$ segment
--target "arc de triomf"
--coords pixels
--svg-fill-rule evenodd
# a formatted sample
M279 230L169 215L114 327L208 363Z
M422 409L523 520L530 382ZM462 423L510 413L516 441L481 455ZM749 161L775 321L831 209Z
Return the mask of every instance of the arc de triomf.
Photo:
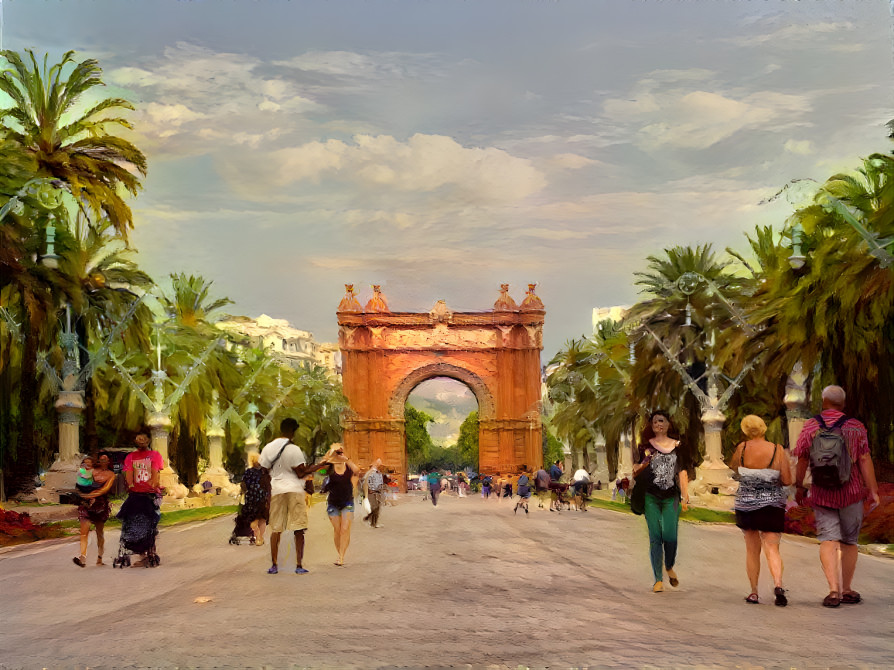
M352 285L346 285L346 293L337 310L344 393L350 405L344 421L344 444L347 455L364 467L379 457L394 473L401 489L405 491L407 470L404 425L404 406L411 391L423 381L438 377L452 378L466 384L476 396L479 409L479 470L486 473L515 472L521 464L536 469L542 464L541 400L541 374L540 357L545 310L531 283L520 306L510 296L504 283L492 310L473 312L452 312L443 301L438 301L430 312L391 312L378 285L364 308L357 299Z

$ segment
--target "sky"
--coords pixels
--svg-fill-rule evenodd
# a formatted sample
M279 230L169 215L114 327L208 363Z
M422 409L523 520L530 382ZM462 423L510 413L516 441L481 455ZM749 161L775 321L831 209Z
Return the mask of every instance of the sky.
M711 244L721 257L727 245L745 251L745 234L758 225L781 226L796 202L760 203L794 178L824 179L858 165L861 157L891 148L883 125L894 116L891 6L883 0L821 2L447 1L253 1L4 0L2 47L99 58L107 85L102 94L126 97L136 105L130 138L148 155L149 173L133 206L138 261L162 286L170 272L198 274L213 282L213 294L233 299L232 314L284 318L324 342L337 339L335 310L347 283L356 284L362 303L371 296L371 284L381 284L393 311L427 311L441 298L454 311L491 309L503 281L519 303L530 281L545 304L544 364L568 339L590 333L592 307L631 304L640 298L633 273L646 269L646 257L676 245Z

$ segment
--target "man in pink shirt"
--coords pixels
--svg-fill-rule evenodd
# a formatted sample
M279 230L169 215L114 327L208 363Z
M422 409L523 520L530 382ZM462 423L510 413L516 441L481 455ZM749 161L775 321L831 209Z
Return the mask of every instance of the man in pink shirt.
M798 438L795 455L798 459L796 475L796 500L800 505L806 500L814 508L817 530L817 538L820 542L820 560L831 591L822 604L827 607L837 607L841 604L855 604L861 601L861 595L851 588L858 555L858 537L863 518L863 504L867 488L872 501L870 511L879 505L878 487L869 451L867 433L864 424L850 417L840 425L840 430L848 449L852 465L849 479L840 488L826 488L814 483L807 497L804 480L810 460L811 446L821 424L815 417L806 422ZM827 386L822 393L822 411L820 415L825 426L832 427L844 416L845 390L838 386Z
M129 491L140 493L156 493L159 482L159 474L164 466L162 456L156 451L149 449L150 439L146 433L139 433L135 438L137 450L127 454L123 466L127 484Z
M122 520L122 538L127 549L143 556L131 567L143 567L147 565L158 565L155 551L155 537L157 533L157 524L160 517L159 506L159 495L162 491L159 486L160 473L164 466L163 460L159 452L149 449L150 439L146 432L140 432L134 439L137 449L126 456L123 466L129 493L117 516Z

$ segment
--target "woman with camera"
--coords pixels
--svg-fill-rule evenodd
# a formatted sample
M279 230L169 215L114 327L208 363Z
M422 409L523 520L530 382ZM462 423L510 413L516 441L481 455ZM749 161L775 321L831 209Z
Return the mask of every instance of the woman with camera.
M344 455L343 445L339 443L334 443L323 459L327 464L327 479L326 490L328 494L327 507L327 512L334 531L334 542L338 557L334 565L344 566L344 557L350 542L350 532L354 508L354 492L359 476L359 468Z

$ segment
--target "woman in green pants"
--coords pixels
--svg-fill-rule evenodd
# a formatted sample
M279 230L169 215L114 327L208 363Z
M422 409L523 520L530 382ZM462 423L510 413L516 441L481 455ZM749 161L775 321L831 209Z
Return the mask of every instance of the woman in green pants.
M676 561L678 520L682 501L683 510L687 509L689 501L688 488L688 475L689 459L685 453L667 412L657 409L651 415L641 437L638 456L638 464L634 466L634 477L648 469L644 514L646 518L650 541L650 557L654 575L653 592L663 592L663 576L665 568L671 586L676 587L680 583L673 567Z

